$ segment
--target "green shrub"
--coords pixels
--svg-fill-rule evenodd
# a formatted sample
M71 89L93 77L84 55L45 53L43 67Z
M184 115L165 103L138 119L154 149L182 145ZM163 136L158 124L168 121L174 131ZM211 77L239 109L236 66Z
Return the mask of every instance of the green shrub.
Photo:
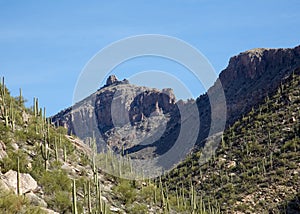
M148 210L146 205L144 204L142 204L134 203L128 210L129 213L134 214L143 214L148 213Z
M49 198L46 200L49 206L50 207L55 210L59 211L61 213L66 213L71 211L72 209L72 203L70 199L71 197L71 192L63 191L56 191L54 196L49 199Z
M8 151L7 154L9 155L1 160L0 161L1 172L4 173L5 173L11 169L15 171L17 171L17 157L19 157L20 163L20 172L24 173L28 173L29 171L29 169L27 167L29 162L28 157L28 156L25 152L21 150L16 150L18 151Z
M136 194L136 189L133 188L131 182L127 180L121 179L117 186L113 188L113 192L118 195L121 200L126 204L133 203L131 202L135 201L137 193Z
M1 188L3 187L0 187L0 213L15 214L19 213L32 214L40 214L47 213L38 207L32 206L30 205L27 199L22 196L18 196L13 193L8 191L3 191Z
M154 193L154 188L156 188L152 185L148 185L148 186L142 188L140 195L142 200L145 202L149 203L149 202L153 200L152 198Z
M43 187L44 191L47 196L45 199L49 206L53 209L59 211L63 213L71 210L72 205L71 204L71 181L66 172L65 172L61 170L55 170L51 171L44 172L39 180L39 184Z
M44 173L43 174L39 181L41 186L43 187L46 194L52 194L60 190L65 191L71 192L71 181L66 172L65 172L61 170L55 170L51 171L48 171Z

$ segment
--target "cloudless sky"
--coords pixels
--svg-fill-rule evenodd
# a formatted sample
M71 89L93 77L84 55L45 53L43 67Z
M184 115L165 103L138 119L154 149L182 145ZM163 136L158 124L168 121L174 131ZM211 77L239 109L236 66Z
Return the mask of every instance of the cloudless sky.
M17 96L19 88L23 88L23 94L28 100L27 106L31 105L33 97L38 97L42 105L47 107L48 116L52 115L72 104L73 91L81 71L89 60L100 50L115 41L131 36L142 34L162 34L176 37L189 43L204 54L218 73L226 67L230 57L251 48L264 47L274 48L283 47L293 47L300 44L300 0L254 0L250 1L240 0L225 1L221 0L153 0L145 1L141 0L97 1L79 1L75 0L63 1L34 1L30 0L22 1L12 0L8 1L0 0L0 76L5 76L7 84L13 95ZM167 62L165 66L153 65L146 69L167 69ZM202 89L191 89L194 97L203 93ZM129 64L126 69L139 69L137 64ZM120 79L127 77L121 75ZM170 65L170 69L176 68Z

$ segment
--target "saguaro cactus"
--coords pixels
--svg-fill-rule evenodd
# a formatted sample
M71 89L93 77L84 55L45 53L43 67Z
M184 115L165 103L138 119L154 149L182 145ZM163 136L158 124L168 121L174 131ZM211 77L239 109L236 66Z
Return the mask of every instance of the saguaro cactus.
M55 136L55 146L54 144L55 148L55 155L56 161L59 161L58 153L58 149L57 140Z
M49 144L47 141L45 134L44 137L44 141L41 145L41 153L44 160L44 165L46 172L48 169L48 163L50 155Z
M19 157L17 157L17 194L19 195L23 194L21 193L20 184L20 168Z
M195 213L197 208L196 205L196 193L193 185L191 181L191 188L190 192L191 190L190 194L191 196L190 195L191 202L190 200L191 205L192 213Z
M101 214L103 213L103 207L102 200L101 185L99 180L98 182L98 186L99 184L98 191L97 197L98 195L99 210Z
M76 188L76 182L74 178L73 180L73 184L72 197L73 201L72 208L72 213L74 214L78 214L77 207L77 203Z
M4 112L5 124L7 128L9 126L9 122L8 118L9 120L8 112L6 107L4 107Z
M88 182L88 213L91 214L92 213L91 200L91 188L90 179Z
M156 188L158 187L154 186L153 195L153 201L155 205L157 202L157 195Z
M1 96L3 108L5 108L5 88L4 77L2 77L1 89L0 87L1 91Z
M63 152L64 154L64 162L68 161L67 160L67 149L65 144L64 146Z
M22 94L22 90L23 89L19 88L19 105L21 108L24 102Z
M12 131L14 131L15 127L15 115L13 105L11 100L10 102L10 120Z
M38 115L39 107L38 102L38 98L36 98L34 97L33 103L34 107L33 105L34 116L37 117Z
M161 177L159 177L159 181L160 195L161 193L160 197L161 201L160 199L160 204L161 208L163 208L164 210L165 206L165 200L163 187Z
M91 165L92 169L94 178L94 182L97 183L98 181L96 179L96 175L98 171L96 164L96 158L97 148L96 139L94 135L94 134L93 132L93 137L90 142L90 146L92 150L92 158L91 162L92 166Z

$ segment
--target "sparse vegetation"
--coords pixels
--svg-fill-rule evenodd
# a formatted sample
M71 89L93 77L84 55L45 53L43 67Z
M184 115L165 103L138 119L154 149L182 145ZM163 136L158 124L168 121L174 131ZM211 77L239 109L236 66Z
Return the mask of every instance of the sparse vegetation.
M60 213L109 213L114 212L143 213L216 213L240 211L244 213L261 212L287 212L299 209L300 123L300 75L295 73L282 84L277 93L271 96L258 107L253 107L251 111L224 132L221 143L213 158L203 165L199 165L201 150L192 154L176 168L161 178L146 180L132 181L118 178L104 173L97 167L102 165L113 171L115 175L131 175L135 173L129 157L117 158L111 152L95 155L95 145L87 152L76 148L73 137L66 137L67 131L61 127L55 128L47 120L45 110L39 107L38 99L34 99L33 108L25 108L21 90L19 96L15 98L11 97L2 80L0 98L0 141L5 144L7 156L0 160L0 170L3 174L12 169L21 173L29 173L38 183L42 190L37 195L47 203L47 207ZM25 197L15 194L0 187L0 213L43 213L41 207L34 205Z
M207 205L210 199L219 203L222 213L229 210L244 212L283 212L283 207L287 210L291 209L287 206L281 206L280 204L286 204L299 193L299 177L300 155L300 144L299 131L300 109L299 105L300 95L300 78L298 70L282 83L277 93L267 99L259 106L255 108L225 131L223 137L223 141L216 153L215 157L205 164L200 166L197 161L201 155L201 151L191 155L165 178L163 180L169 184L169 188L174 190L176 185L183 185L187 191L189 188L187 177L191 178L192 182L197 190L197 195L202 197ZM192 170L186 169L193 165ZM298 201L298 211L300 209Z

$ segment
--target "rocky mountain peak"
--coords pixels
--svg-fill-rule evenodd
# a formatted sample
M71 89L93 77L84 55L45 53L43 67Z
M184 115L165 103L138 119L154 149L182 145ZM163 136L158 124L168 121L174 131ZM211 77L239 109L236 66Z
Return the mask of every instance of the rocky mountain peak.
M106 83L103 87L99 88L101 89L105 87L116 85L123 84L129 84L129 81L126 79L121 80L123 81L118 80L118 79L115 75L111 75L107 78Z
M113 84L117 82L118 82L118 80L116 76L115 75L111 75L107 78L106 85L108 86Z
M177 120L179 114L176 105L176 99L173 91L170 87L161 90L142 86L138 86L131 84L125 79L121 81L114 75L110 75L107 79L106 84L90 96L73 106L51 118L54 124L66 127L70 133L75 134L82 139L87 139L93 135L98 139L104 139L107 143L112 142L111 147L117 146L127 144L134 141L136 136L142 139L149 134L150 126L153 129L169 119L167 115L173 115L173 120ZM130 128L131 132L122 130L122 127ZM100 144L100 140L96 142ZM117 132L119 134L112 134Z
M300 54L300 46L293 48L281 48L277 49L263 48L255 48L241 53L237 55L230 58L229 64L227 68L221 72L220 77L223 85L231 84L233 80L240 79L255 79L260 77L264 73L268 72L272 69L273 70L280 69L287 66L291 67L292 66L298 63Z
M248 54L250 58L251 57L261 57L265 51L268 51L272 49L269 48L255 48L248 50L242 53L244 54Z

